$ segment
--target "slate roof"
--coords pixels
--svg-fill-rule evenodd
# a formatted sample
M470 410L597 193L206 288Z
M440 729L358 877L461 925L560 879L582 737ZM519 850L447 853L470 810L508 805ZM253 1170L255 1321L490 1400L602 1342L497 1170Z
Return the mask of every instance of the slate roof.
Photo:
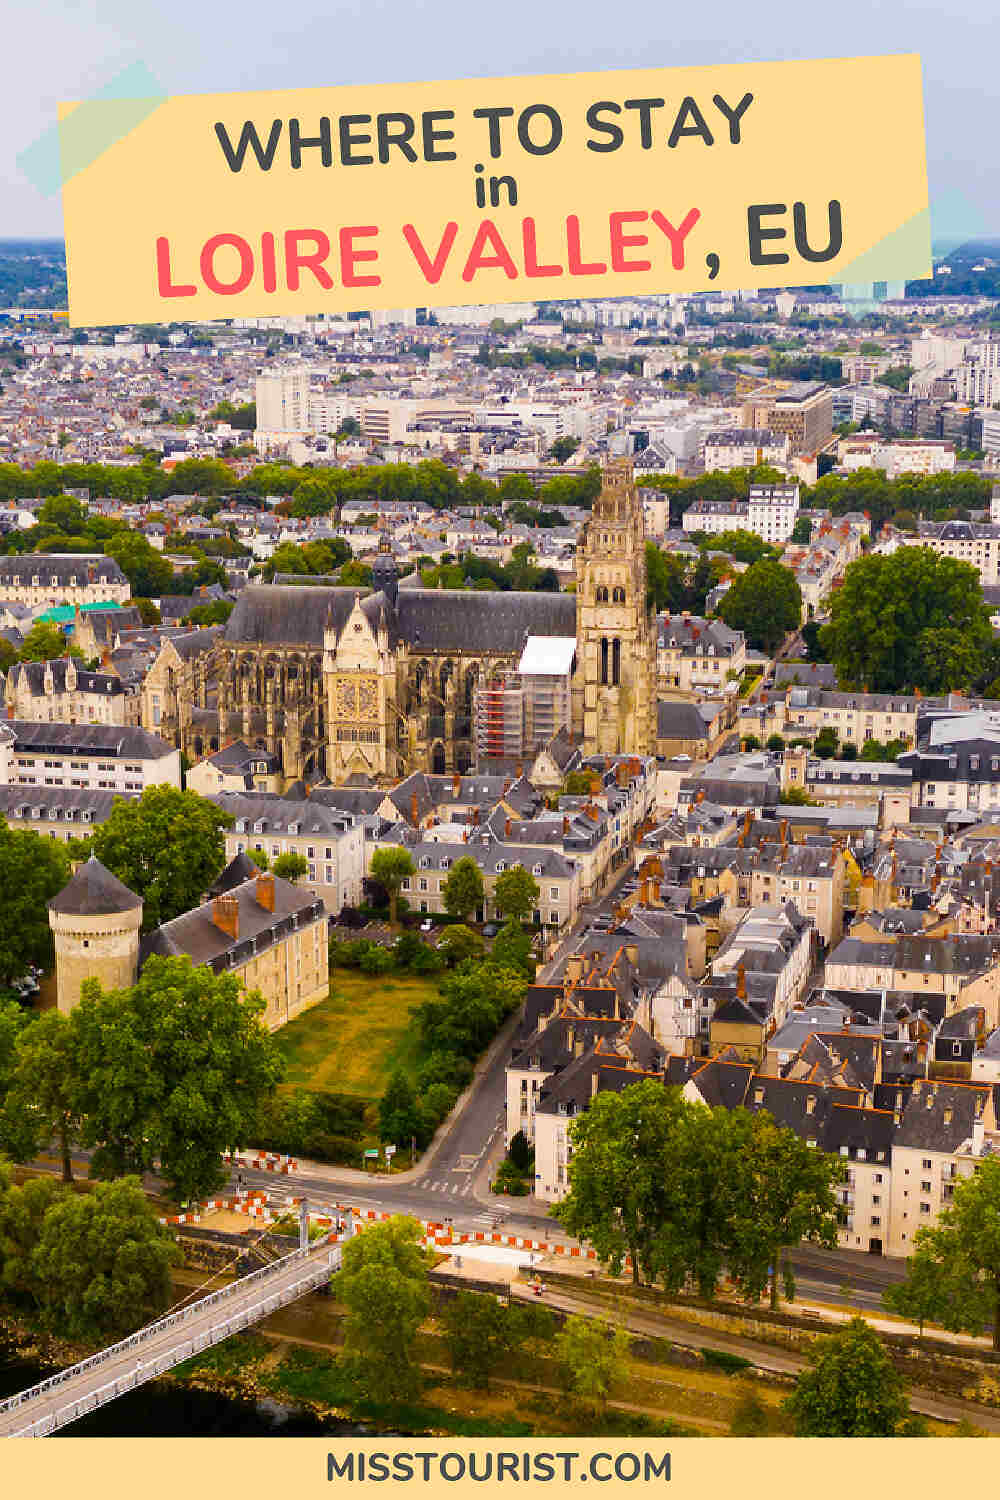
M325 917L324 903L313 892L271 875L274 886L274 912L257 902L257 873L253 878L231 888L226 894L237 901L239 939L235 940L213 923L213 902L208 902L160 926L143 941L140 951L141 965L151 956L189 956L195 964L208 964L216 973L241 964L280 941L299 925L308 925Z
M49 910L62 915L94 916L128 912L142 907L141 898L131 891L94 856L90 856L61 891L47 903Z
M136 727L111 725L74 725L57 722L48 723L9 719L4 727L15 735L15 749L35 753L50 751L56 754L74 753L128 759L158 759L175 753L174 748L157 735Z
M59 555L43 553L28 553L20 556L8 555L0 558L0 589L5 584L30 587L35 576L39 577L41 586L53 585L65 588L70 586L70 578L76 578L80 587L92 581L126 584L126 579L119 566L111 557L95 554L75 554Z
M242 591L224 628L223 639L229 642L322 647L328 614L334 630L341 631L346 623L360 589L343 588L279 586L273 585L251 585Z
M657 703L657 739L689 741L690 740L708 741L708 727L704 718L696 704L678 700L662 700Z
M46 696L45 679L49 668L53 682L52 692L61 694L67 692L66 679L69 658L60 658L45 662L26 662L19 666L19 685L23 691L25 686L32 696ZM125 690L124 684L115 674L88 671L80 663L74 662L76 677L76 691L111 696L121 695Z
M522 649L526 635L576 636L576 596L567 593L472 590L430 590L413 588L400 593L397 608L400 636L409 643L412 653L419 654L420 650L501 654L512 654Z

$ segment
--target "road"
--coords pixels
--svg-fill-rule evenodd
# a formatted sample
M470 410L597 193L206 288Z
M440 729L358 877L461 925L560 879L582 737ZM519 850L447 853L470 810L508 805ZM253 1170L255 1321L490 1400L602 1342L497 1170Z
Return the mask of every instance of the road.
M664 1339L685 1347L723 1351L749 1359L757 1368L786 1375L796 1375L807 1366L807 1360L793 1351L657 1314L629 1311L624 1314L625 1327L638 1334ZM991 1434L1000 1434L1000 1413L978 1403L948 1397L924 1388L910 1387L909 1398L911 1409L938 1420L953 1422L967 1421ZM608 1308L598 1300L548 1285L545 1292L544 1304L566 1312L609 1319ZM528 1284L515 1282L511 1284L511 1295L530 1301L533 1295Z

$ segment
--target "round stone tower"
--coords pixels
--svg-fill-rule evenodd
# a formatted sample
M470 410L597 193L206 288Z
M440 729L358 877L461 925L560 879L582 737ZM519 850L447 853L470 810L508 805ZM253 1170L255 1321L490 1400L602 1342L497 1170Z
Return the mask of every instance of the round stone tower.
M86 979L97 979L104 991L134 985L138 974L140 933L143 908L141 898L134 894L92 855L77 871L68 884L48 903L49 921L55 939L57 1002L59 1011L69 1012L79 1003L81 987Z

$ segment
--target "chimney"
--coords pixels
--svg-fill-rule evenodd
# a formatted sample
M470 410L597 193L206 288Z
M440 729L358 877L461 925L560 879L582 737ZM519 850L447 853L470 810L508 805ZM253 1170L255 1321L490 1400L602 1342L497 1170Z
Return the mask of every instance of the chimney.
M567 958L564 973L564 978L566 985L571 986L579 983L583 976L584 958L582 954L572 954Z
M238 899L232 895L222 895L213 900L212 921L218 929L229 936L235 943L239 940L239 906Z
M568 836L570 829L570 821L568 816L564 814L562 821L562 832L564 837Z
M261 872L256 878L255 896L258 905L273 914L275 909L275 879L273 873L267 872Z
M516 777L518 780L522 778L523 774L523 763L519 761L516 767Z
M460 773L456 771L453 776L453 796L456 800L459 798L461 790L461 777Z
M505 821L505 837L510 838L512 831L512 820L508 817Z
M411 798L411 820L415 828L419 829L420 823L417 794L414 789Z
M740 964L737 969L737 984L736 993L738 998L745 1001L747 997L745 965Z

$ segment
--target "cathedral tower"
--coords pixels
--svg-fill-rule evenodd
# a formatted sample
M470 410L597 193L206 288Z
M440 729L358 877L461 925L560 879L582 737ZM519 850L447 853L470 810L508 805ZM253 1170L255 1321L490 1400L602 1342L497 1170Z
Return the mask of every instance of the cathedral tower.
M602 489L579 536L576 557L577 665L573 726L582 737L584 753L624 753L651 754L655 752L655 632L647 603L644 517L634 482L632 461L613 458L604 469Z

